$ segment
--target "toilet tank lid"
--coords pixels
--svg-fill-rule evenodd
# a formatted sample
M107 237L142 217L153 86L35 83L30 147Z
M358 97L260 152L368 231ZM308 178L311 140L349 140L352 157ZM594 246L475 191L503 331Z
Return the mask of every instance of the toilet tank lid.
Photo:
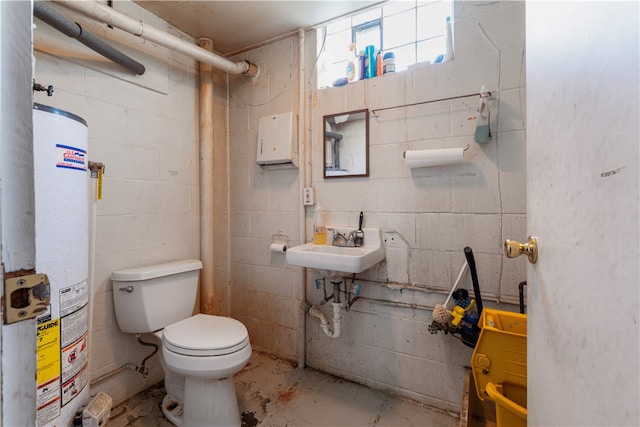
M112 273L111 279L115 281L138 281L145 280L196 270L202 269L202 262L197 259L187 259L176 261L126 269L117 271Z

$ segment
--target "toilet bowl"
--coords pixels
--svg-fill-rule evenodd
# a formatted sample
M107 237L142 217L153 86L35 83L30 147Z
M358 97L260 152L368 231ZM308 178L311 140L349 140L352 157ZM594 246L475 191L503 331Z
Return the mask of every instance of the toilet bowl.
M158 265L122 270L112 274L114 301L118 323L123 332L138 333L151 333L161 348L160 360L165 376L165 388L167 392L162 404L162 411L170 422L179 427L241 426L241 419L232 377L247 364L252 352L246 327L240 322L232 318L202 314L191 315L197 289L198 271L202 265L199 260L184 260Z
M237 320L224 317L198 314L170 325L155 333L162 343L163 368L173 373L172 381L176 382L179 391L175 391L169 386L162 405L163 414L175 425L194 426L232 426L242 424L232 377L246 365L252 352L245 326ZM180 387L180 382L184 382L184 386Z

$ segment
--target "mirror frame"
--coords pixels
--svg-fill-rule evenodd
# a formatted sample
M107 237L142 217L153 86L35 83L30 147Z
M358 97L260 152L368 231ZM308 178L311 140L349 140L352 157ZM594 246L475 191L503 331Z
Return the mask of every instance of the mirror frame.
M323 174L324 179L326 179L360 177L369 177L369 109L362 109L361 110L357 110L328 115L323 116L322 125L323 132L322 132ZM327 174L327 139L333 139L327 135L327 127L326 125L328 120L335 117L347 115L361 114L364 113L365 134L364 139L365 170L364 173L350 173L335 175L331 174Z

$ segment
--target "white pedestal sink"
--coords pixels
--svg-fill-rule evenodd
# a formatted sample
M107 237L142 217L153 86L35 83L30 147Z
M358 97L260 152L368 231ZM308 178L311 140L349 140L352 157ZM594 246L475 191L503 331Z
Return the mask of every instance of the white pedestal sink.
M317 271L325 277L330 279L361 272L366 270L383 260L385 256L384 248L382 244L382 234L379 228L363 228L364 236L364 245L360 247L340 247L329 245L316 245L312 243L305 244L288 249L286 253L286 260L289 265L311 268ZM355 229L351 228L328 226L346 235Z

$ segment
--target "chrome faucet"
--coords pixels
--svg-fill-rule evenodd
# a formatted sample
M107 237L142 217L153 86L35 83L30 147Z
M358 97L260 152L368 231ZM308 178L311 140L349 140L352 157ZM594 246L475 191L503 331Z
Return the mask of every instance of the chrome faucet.
M332 231L332 245L339 247L360 247L364 246L364 232L362 228L363 224L363 212L360 212L359 222L359 226L358 230L351 231L348 235L348 237L334 229L330 227L328 230Z
M364 234L362 230L356 230L352 231L346 236L334 229L329 229L332 233L332 245L339 247L362 247L364 244Z
M349 238L348 240L349 242L353 242L353 244L348 246L361 247L364 245L364 232L360 229L358 230L353 231L349 234Z
M348 246L348 242L347 237L343 234L334 229L329 228L331 229L328 230L332 231L332 245L335 246L344 247Z

